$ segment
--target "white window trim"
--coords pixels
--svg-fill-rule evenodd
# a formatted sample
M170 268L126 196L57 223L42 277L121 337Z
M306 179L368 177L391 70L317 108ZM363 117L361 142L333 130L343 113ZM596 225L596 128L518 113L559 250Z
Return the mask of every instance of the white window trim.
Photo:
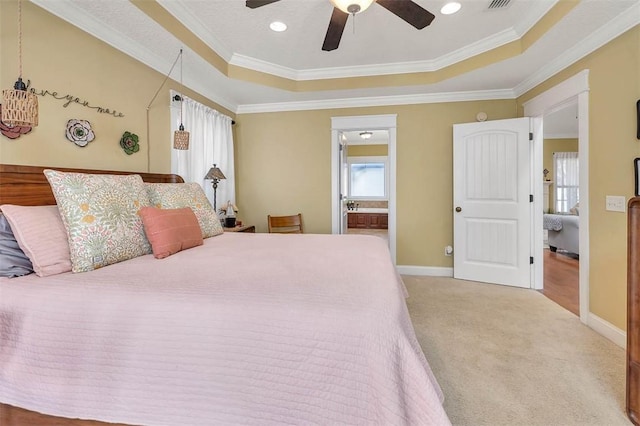
M365 200L384 201L388 201L389 195L389 163L388 156L347 156L348 170L348 200ZM380 197L369 196L367 197L359 197L351 196L351 167L352 163L384 163L385 171L385 181L384 196Z

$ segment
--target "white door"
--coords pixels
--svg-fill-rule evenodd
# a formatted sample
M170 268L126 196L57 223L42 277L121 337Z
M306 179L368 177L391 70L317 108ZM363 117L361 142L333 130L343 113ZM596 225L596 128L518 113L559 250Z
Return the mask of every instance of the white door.
M340 150L339 154L340 158L339 162L340 172L340 234L347 234L348 224L348 209L347 205L348 195L348 180L349 176L348 169L348 146L346 142L342 141L340 143ZM340 132L340 137L343 135Z
M512 119L454 125L454 278L529 288L531 272L530 222L531 208L529 118Z

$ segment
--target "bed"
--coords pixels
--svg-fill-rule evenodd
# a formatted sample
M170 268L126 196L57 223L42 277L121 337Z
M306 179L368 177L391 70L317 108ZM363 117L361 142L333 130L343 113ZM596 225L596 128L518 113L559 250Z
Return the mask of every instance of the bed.
M405 304L406 290L391 261L383 239L361 235L297 235L226 233L204 240L204 244L158 260L149 254L84 273L66 272L42 278L33 274L15 278L0 278L0 404L2 424L20 424L19 418L29 409L29 424L98 424L81 419L124 424L180 425L199 424L395 424L445 425L450 423L442 407L443 395L417 341ZM0 165L0 204L42 205L55 203L41 167ZM180 176L139 173L146 182L181 182Z

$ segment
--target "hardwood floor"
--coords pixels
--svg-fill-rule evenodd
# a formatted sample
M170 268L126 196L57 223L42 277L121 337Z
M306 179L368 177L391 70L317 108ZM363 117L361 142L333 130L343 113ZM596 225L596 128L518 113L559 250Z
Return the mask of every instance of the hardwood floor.
M571 254L558 252L554 253L548 249L544 249L544 287L541 291L545 296L557 303L574 314L579 316L579 261L575 255Z

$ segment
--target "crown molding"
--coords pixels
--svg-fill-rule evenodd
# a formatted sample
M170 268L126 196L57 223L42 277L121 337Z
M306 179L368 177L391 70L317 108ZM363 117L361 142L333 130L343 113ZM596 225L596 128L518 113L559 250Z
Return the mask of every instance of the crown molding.
M234 54L204 25L200 19L188 11L189 9L183 0L156 0L159 4L186 27L212 49L228 63Z
M640 23L640 0L632 6L595 31L573 48L564 52L554 60L541 67L540 70L516 86L513 90L517 96L521 96L561 71L614 39Z
M326 79L362 77L427 72L434 72L512 42L518 40L538 22L559 0L554 0L547 2L541 1L535 2L534 11L526 17L524 21L518 25L504 30L432 60L366 65L299 70L279 65L244 55L232 53L229 64L297 81L319 80ZM194 17L195 22L187 21L181 21L195 28L203 25ZM214 45L214 50L218 50Z
M343 67L322 68L303 70L297 70L247 56L234 53L230 59L229 64L297 81L302 81L387 75L427 72L433 72L504 45L519 39L519 36L514 29L510 28L478 41L433 60L417 61Z
M514 29L520 38L521 37L534 27L533 26L553 8L560 0L552 0L547 2L543 1L534 1L532 7L533 11L525 16L522 21L515 24Z
M362 107L421 104L486 100L516 99L512 90L492 90L488 91L446 92L442 93L365 97L321 100L278 103L248 104L237 106L236 114L294 111Z
M293 80L298 80L299 78L300 71L265 61L240 54L233 53L228 64L276 76Z
M165 76L172 64L151 52L145 47L128 37L123 35L120 31L98 20L91 15L79 9L69 0L58 0L54 1L42 0L29 0L34 4L50 13L67 22L149 67ZM199 76L192 79L184 78L183 85L204 96L223 107L234 112L238 105L226 99L213 91L205 84L199 83L207 80Z

